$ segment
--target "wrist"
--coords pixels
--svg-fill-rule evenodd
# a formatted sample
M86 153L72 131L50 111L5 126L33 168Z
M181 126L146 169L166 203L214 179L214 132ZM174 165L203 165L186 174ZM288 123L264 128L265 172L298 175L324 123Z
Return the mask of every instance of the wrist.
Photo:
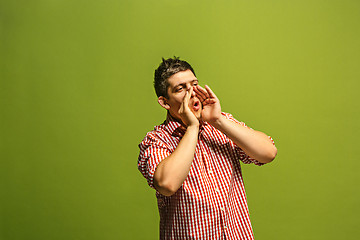
M193 124L188 126L187 125L187 130L197 130L198 132L199 128L199 123L194 124L196 123Z
M220 115L220 117L216 119L212 120L214 121L209 122L212 126L219 130L221 130L223 125L224 125L224 121L227 119L222 115Z

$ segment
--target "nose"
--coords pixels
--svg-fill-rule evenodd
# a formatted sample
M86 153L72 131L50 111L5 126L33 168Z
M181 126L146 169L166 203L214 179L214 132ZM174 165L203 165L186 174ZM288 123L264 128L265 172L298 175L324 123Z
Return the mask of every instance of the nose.
M194 97L196 95L195 92L194 87L191 87L193 91L192 92L192 96L190 97Z

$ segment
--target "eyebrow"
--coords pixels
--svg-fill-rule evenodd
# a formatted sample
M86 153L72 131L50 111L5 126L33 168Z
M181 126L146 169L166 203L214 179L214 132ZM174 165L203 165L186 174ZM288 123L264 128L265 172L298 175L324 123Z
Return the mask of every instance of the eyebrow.
M187 83L185 82L186 83L182 83L175 85L173 89L177 89L176 88L181 85L185 85ZM190 81L190 83L197 82L199 82L198 79L193 79L195 80Z

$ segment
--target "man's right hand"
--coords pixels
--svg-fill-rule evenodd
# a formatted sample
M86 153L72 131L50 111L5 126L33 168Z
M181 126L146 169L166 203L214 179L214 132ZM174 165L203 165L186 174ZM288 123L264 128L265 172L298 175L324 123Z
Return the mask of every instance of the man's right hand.
M186 93L184 97L183 101L180 107L178 112L180 116L182 121L187 127L194 126L199 126L199 121L191 110L189 106L189 103L191 98L193 94L193 87L191 87Z
M167 157L160 162L155 171L154 176L154 185L158 192L165 196L171 196L179 189L187 177L189 173L193 160L198 139L199 127L199 121L195 115L191 110L189 106L189 103L193 93L193 87L187 91L178 112L183 123L187 126L187 130L174 151Z

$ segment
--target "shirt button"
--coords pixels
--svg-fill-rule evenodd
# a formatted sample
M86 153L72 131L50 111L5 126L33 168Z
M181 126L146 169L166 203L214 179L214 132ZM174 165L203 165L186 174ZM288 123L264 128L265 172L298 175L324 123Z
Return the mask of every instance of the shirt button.
M227 229L227 226L224 226L224 229Z
M209 174L212 174L214 172L211 170L209 170Z
M215 191L219 193L221 191L217 188L215 188Z
M225 211L225 210L222 206L221 209L220 207L221 211Z

